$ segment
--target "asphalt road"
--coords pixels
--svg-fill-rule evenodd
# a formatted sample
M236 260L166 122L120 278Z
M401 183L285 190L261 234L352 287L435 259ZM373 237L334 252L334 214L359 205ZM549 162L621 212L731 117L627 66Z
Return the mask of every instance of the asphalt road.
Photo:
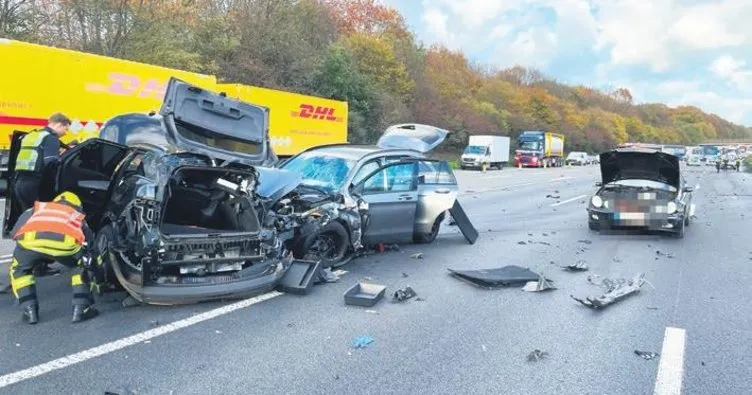
M694 198L696 217L682 240L658 235L602 235L588 230L584 206L599 176L597 166L558 169L510 169L486 172L457 172L463 189L460 199L481 235L476 245L468 245L455 227L445 226L435 244L427 246L405 245L399 251L371 255L351 262L338 283L319 285L307 296L269 294L263 301L213 303L184 307L121 307L118 294L108 295L97 304L103 314L95 320L75 325L70 323L70 294L67 274L39 279L41 323L26 327L8 295L1 295L0 314L0 393L102 394L106 389L120 394L392 393L463 394L630 394L669 393L678 386L684 394L752 394L752 328L752 248L748 243L749 225L743 214L752 208L752 176L733 172L717 174L712 167L687 169L688 184L697 187ZM525 293L518 288L482 290L448 275L447 268L470 269L502 267L511 264L526 266L553 279L558 289L545 293ZM599 294L600 288L588 283L587 276L630 277L643 272L649 282L639 294L601 311L591 311L569 297ZM388 286L387 293L410 284L422 299L398 303L385 300L371 309L345 306L341 294L361 278ZM557 266L585 259L591 271L570 274ZM374 341L367 348L354 349L351 344L358 336L370 336ZM661 356L649 361L635 355L634 350L658 352ZM549 354L536 363L525 357L536 348ZM11 254L12 244L2 240L0 255ZM423 259L410 259L415 252L423 252Z

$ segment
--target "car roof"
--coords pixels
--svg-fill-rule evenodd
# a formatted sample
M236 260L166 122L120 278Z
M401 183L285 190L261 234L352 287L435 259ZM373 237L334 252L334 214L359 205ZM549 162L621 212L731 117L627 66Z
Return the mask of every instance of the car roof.
M419 154L418 152L406 149L392 148L382 148L375 145L338 144L317 147L307 150L306 153L310 153L313 152L321 154L325 154L333 156L356 161L368 156L374 156L374 154L402 153L411 154Z

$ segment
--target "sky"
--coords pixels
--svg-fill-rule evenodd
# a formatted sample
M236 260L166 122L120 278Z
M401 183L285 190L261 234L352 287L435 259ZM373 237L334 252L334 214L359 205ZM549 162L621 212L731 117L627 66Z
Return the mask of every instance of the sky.
M752 127L752 0L417 0L381 0L400 11L410 28L425 45L438 43L463 52L472 61L500 67L519 65L536 68L563 83L580 84L600 89L629 88L636 102L659 102L674 106L684 104L693 105L737 123Z

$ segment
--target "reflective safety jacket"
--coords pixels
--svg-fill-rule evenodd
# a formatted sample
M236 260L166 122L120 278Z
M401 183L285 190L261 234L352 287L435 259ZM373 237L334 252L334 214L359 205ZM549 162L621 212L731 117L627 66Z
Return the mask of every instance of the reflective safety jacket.
M85 215L70 205L54 202L40 202L36 201L31 213L13 234L13 238L24 248L53 256L65 256L77 253L81 248L86 239L85 233L90 233L84 221Z
M21 146L16 158L15 171L41 173L44 168L44 150L43 143L45 138L51 134L45 129L41 130L33 131L24 136L21 141Z

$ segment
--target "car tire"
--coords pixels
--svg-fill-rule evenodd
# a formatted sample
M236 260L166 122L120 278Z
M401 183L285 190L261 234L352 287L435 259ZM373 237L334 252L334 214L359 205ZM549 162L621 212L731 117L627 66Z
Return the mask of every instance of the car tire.
M105 279L105 284L116 289L123 289L117 278L109 255L107 252L108 246L115 238L115 231L113 226L108 223L101 228L97 233L95 237L94 245L102 256Z
M674 233L674 236L679 239L684 238L685 229L685 225L683 220L677 232Z
M294 248L293 255L298 259L303 259L315 261L321 260L321 268L328 268L337 267L346 264L350 259L350 240L349 233L345 227L339 221L331 221L314 233L308 236Z
M445 217L445 213L441 213L433 223L431 231L428 233L416 233L413 237L414 243L419 244L429 244L435 241L440 229L442 223Z
M589 220L588 225L589 229L595 231L601 230L600 229L597 223L591 222Z

